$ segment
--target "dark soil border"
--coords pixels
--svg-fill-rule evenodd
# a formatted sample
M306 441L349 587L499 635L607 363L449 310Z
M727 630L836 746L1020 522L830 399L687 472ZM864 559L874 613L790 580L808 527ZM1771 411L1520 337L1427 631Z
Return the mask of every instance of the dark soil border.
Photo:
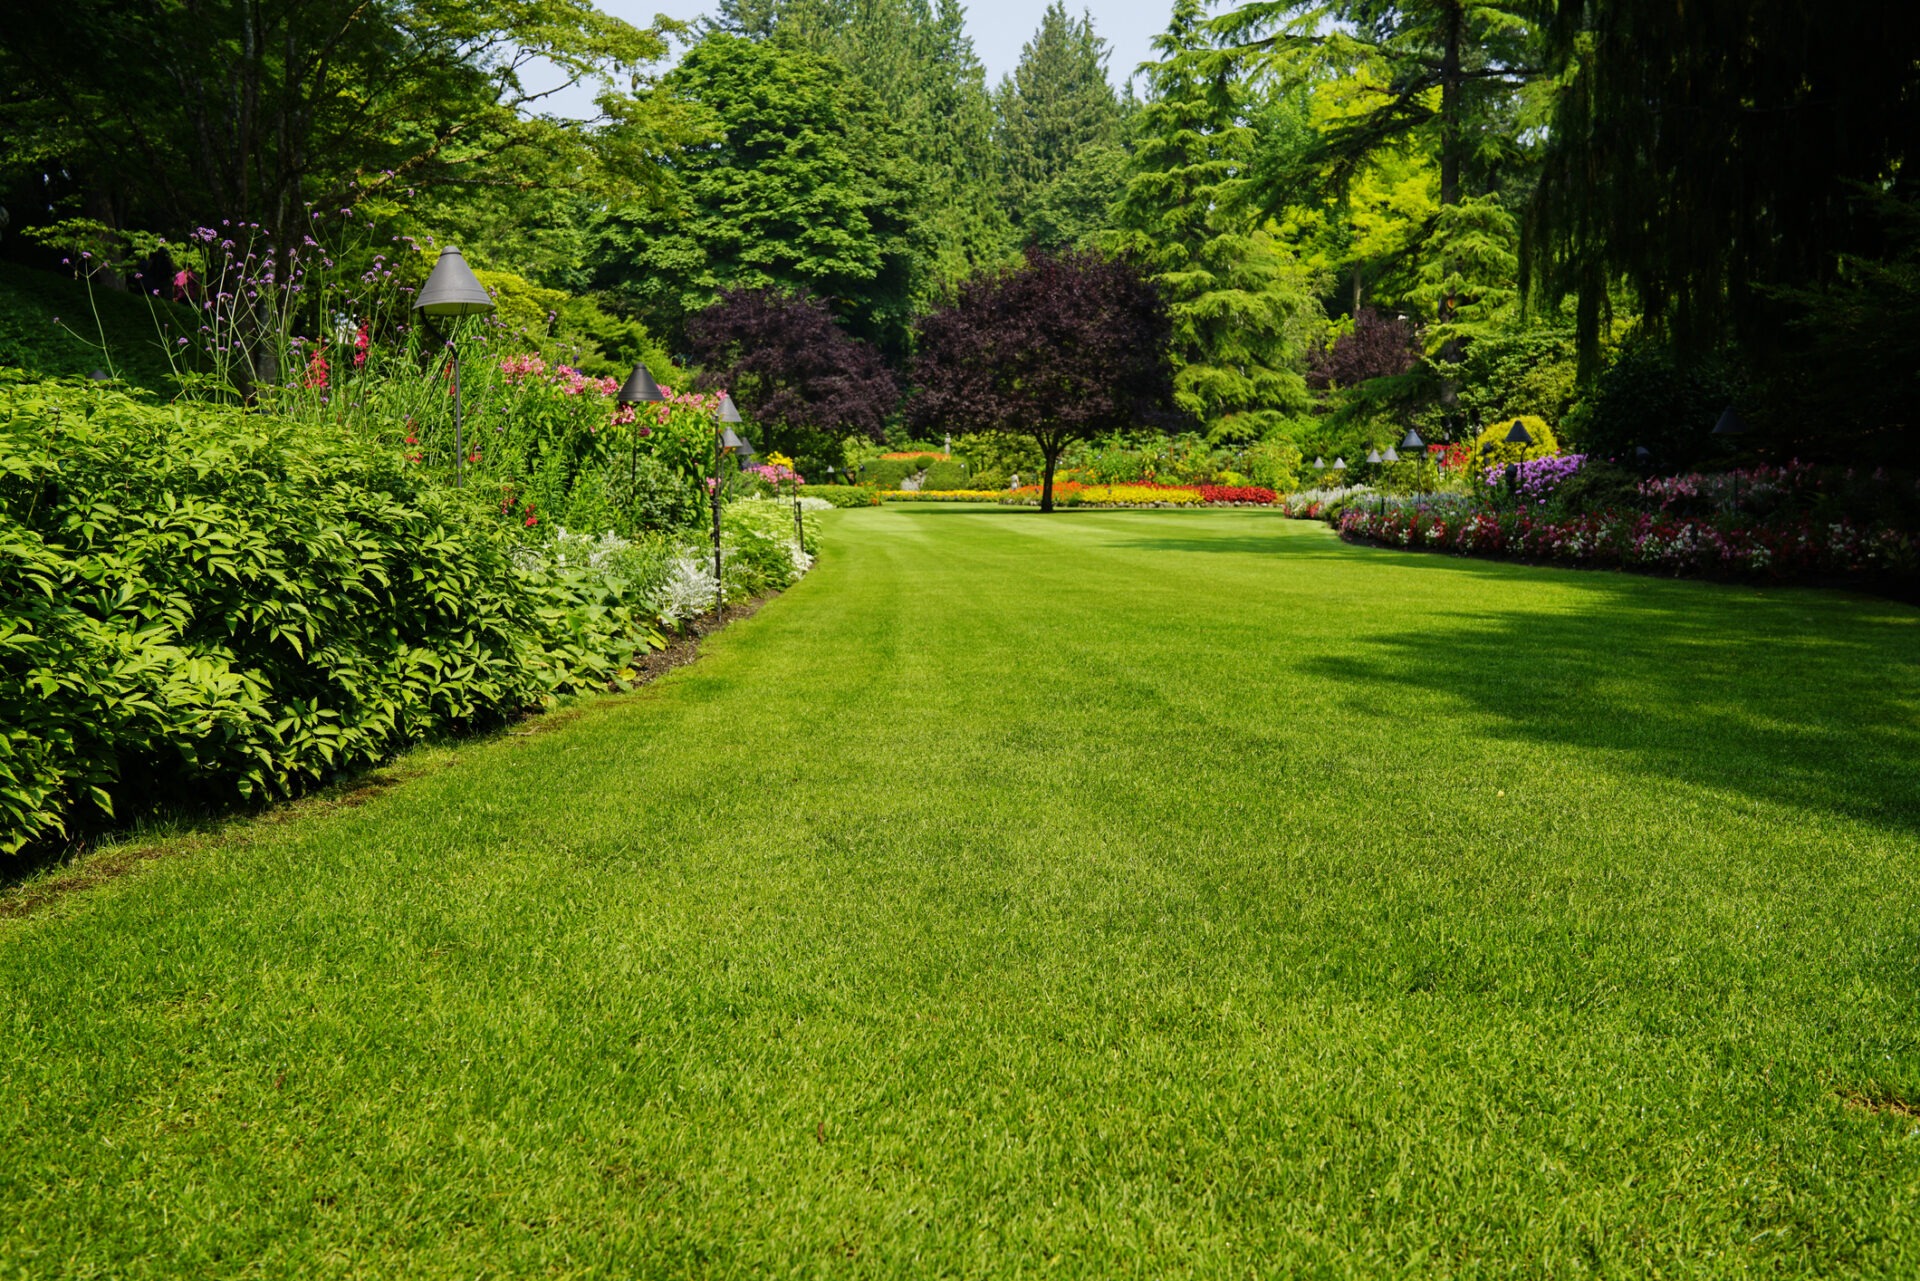
M243 823L286 823L313 815L359 807L400 784L429 773L431 767L403 764L404 753L436 744L474 743L504 736L523 737L558 730L596 702L630 693L698 659L701 641L733 623L752 616L779 592L770 592L726 607L721 616L702 615L660 650L644 651L629 663L635 677L580 697L554 710L528 709L499 728L471 735L427 741L409 746L393 759L333 781L303 796L254 808L239 808L211 816L196 816L181 830L160 833L150 840L134 838L94 850L95 838L80 838L38 859L29 856L8 860L21 866L14 868L0 862L0 921L29 917L76 893L101 886L137 871L146 862L198 853L224 838L233 826ZM130 834L124 827L96 834L110 842Z

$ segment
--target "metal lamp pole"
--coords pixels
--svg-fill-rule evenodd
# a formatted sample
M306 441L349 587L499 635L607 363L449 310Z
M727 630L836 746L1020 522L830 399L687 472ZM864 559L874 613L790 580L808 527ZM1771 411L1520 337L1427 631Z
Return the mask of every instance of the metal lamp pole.
M666 396L644 364L636 364L625 383L616 395L617 403L628 406L644 403L659 403L665 401ZM641 428L629 423L629 484L628 499L630 506L637 505L637 442Z
M1728 406L1723 412L1712 431L1712 435L1724 437L1737 437L1747 433L1748 427L1732 406ZM1732 472L1732 502L1731 515L1737 517L1739 497L1739 475L1737 465Z
M743 421L729 394L723 393L716 415L713 481L711 492L712 538L716 592L715 616L717 621L723 612L724 598L721 524L721 465L723 455L747 449L745 443L733 430L732 425Z
M494 300L469 269L459 249L449 246L442 249L440 256L415 301L413 310L429 318L452 320L468 316L490 314L495 310ZM453 400L456 468L456 487L464 487L464 448L459 354L456 340L449 336L448 347L452 357Z

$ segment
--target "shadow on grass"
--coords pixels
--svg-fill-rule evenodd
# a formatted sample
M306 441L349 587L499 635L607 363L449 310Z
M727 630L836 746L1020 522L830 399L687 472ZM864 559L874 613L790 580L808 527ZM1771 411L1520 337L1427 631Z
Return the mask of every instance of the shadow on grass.
M1920 834L1920 627L1911 609L1881 601L1790 589L1711 591L1686 583L1564 570L1557 576L1584 589L1567 608L1457 613L1452 624L1354 640L1351 652L1312 660L1306 669L1349 686L1399 691L1422 688L1463 700L1495 722L1494 733L1543 748L1602 750L1636 772ZM1434 567L1471 574L1480 566L1432 558ZM1510 575L1537 571L1489 565Z

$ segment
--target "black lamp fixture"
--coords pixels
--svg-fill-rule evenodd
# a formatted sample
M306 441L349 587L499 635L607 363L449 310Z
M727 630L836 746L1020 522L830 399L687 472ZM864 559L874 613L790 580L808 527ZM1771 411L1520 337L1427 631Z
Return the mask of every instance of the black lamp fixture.
M1712 430L1711 435L1725 437L1735 437L1747 434L1749 427L1730 404L1723 411ZM1737 511L1739 496L1739 473L1737 469L1732 472L1732 509Z
M1398 445L1401 450L1415 451L1424 449L1425 442L1415 429L1410 428Z
M1506 443L1518 445L1523 448L1535 445L1535 439L1527 429L1521 419L1516 419L1504 439Z
M636 364L617 394L617 403L624 405L643 403L657 403L665 400L666 396L655 380L650 371L644 364Z
M453 320L492 313L496 308L493 298L472 273L458 247L448 246L443 248L435 266L414 302L413 310L431 319ZM448 347L452 357L456 470L456 486L464 486L464 453L459 353L455 339L448 337Z
M660 403L666 401L666 396L644 364L636 364L616 396L617 403L626 406L644 403ZM632 497L637 479L637 442L640 432L636 430L629 432L630 458L629 496Z

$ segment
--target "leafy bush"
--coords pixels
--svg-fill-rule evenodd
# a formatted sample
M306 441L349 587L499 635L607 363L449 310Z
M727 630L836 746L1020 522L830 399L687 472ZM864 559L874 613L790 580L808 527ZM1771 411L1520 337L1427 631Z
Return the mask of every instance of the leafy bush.
M949 460L934 462L928 467L922 482L922 488L942 490L977 488L968 468L961 463Z
M879 459L866 465L859 473L859 483L882 491L897 490L905 479L919 473L921 465L917 460Z
M152 406L88 384L0 382L0 757L0 852L154 801L282 796L428 735L489 723L554 691L605 681L636 649L659 639L638 614L631 568L530 554L469 494L434 488L397 459L339 432L231 410Z
M863 486L817 485L801 485L800 492L803 497L822 499L837 508L871 507L879 505L879 497L873 489Z
M1723 360L1709 359L1682 365L1664 348L1647 341L1628 345L1597 380L1593 389L1566 421L1567 433L1588 454L1618 461L1632 457L1637 447L1650 450L1647 466L1658 471L1675 471L1695 466L1724 454L1710 432L1724 409L1742 398L1746 388L1735 367Z
M1484 468L1501 467L1528 459L1546 458L1560 453L1559 442L1546 422L1537 416L1523 415L1514 418L1505 418L1489 424L1476 435L1473 456L1475 465ZM1524 426L1534 443L1525 446L1509 443L1505 440L1517 421Z

